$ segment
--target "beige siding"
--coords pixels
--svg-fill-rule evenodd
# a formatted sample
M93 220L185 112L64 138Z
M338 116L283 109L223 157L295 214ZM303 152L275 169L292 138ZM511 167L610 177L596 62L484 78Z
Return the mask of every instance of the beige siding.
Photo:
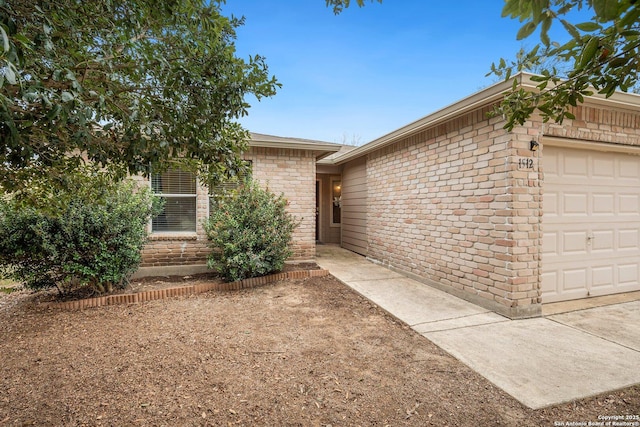
M367 231L367 185L366 162L363 158L345 165L343 173L342 202L342 247L363 255L367 255L368 250Z

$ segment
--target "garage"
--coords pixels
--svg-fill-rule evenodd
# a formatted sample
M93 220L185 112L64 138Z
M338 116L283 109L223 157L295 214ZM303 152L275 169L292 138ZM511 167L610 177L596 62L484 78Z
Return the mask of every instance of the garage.
M610 145L606 144L566 141L557 138L545 141L542 158L544 178L543 213L542 287L542 302L547 303L640 290L640 155L640 147Z

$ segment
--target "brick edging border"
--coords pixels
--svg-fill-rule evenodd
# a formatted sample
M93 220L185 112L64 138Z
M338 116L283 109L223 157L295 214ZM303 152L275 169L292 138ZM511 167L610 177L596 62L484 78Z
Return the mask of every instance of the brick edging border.
M324 277L329 275L329 271L324 269L316 270L305 270L285 272L232 282L202 284L146 291L128 294L120 294L110 295L80 300L61 302L51 302L46 304L47 308L79 310L96 307L123 304L135 304L148 301L161 300L178 296L187 296L212 291L232 291L253 288L288 279L300 279L314 277Z

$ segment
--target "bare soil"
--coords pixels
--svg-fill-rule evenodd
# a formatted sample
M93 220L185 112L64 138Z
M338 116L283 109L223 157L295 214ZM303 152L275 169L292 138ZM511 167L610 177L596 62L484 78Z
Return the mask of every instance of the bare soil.
M0 295L0 426L44 425L49 426L376 426L548 426L599 421L600 416L640 415L640 386L540 410L528 409L448 354L330 276L325 278L285 281L272 285L238 292L212 293L127 306L112 306L76 311L43 309L35 295L23 292ZM156 280L155 286L166 286L171 280ZM141 286L153 286L153 281L146 281Z

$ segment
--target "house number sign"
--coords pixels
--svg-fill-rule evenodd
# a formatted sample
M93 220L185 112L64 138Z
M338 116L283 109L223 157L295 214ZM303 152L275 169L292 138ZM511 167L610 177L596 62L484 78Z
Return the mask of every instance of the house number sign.
M517 162L518 166L518 170L533 170L534 168L534 159L532 158L520 157Z

